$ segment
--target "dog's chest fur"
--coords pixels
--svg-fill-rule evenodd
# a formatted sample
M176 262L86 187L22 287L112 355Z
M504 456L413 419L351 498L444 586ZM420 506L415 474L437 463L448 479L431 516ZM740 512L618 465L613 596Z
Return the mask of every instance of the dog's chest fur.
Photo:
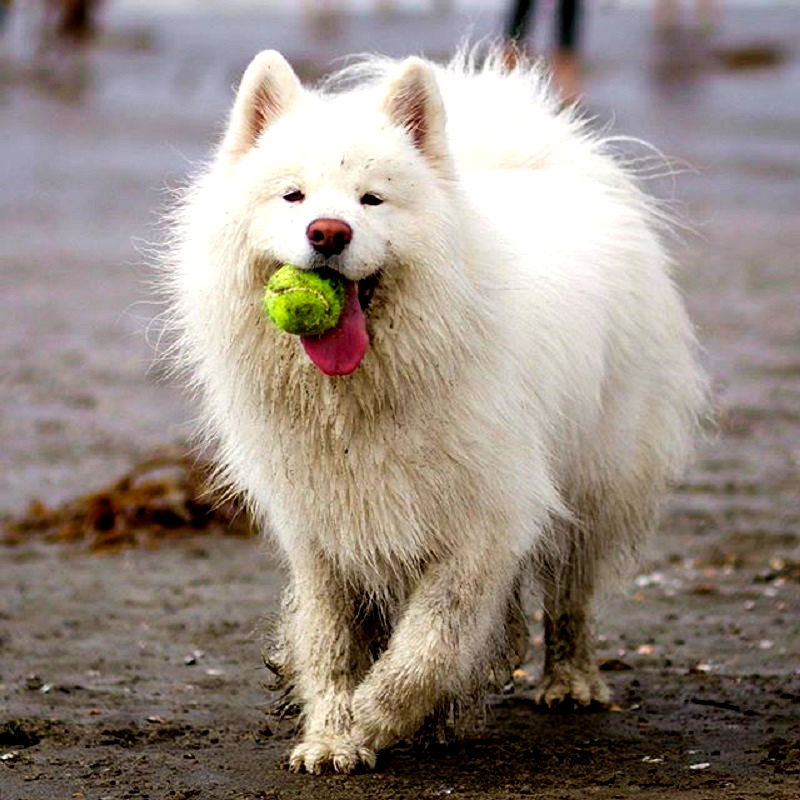
M481 453L467 447L466 436L449 417L455 411L449 404L424 406L409 400L403 407L399 397L380 408L362 406L351 389L340 393L328 383L306 408L279 399L267 423L275 493L270 511L277 532L289 554L296 546L309 546L326 554L346 573L371 586L417 571L425 564L465 544L458 534L475 529L474 515L487 512Z

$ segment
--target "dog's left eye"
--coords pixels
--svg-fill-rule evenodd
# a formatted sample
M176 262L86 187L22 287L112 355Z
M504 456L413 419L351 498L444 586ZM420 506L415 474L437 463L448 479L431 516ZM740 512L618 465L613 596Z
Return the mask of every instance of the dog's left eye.
M374 194L370 193L366 193L361 196L360 201L362 205L376 206L381 204L384 202L383 199Z

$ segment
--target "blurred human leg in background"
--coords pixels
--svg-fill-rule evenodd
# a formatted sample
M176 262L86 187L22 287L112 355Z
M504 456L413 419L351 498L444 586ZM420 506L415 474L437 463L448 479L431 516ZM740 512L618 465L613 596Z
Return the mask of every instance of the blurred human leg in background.
M680 11L679 0L656 0L654 8L654 22L656 35L660 38L667 38L675 35L680 27Z
M535 17L535 0L515 0L512 7L512 13L509 19L507 30L508 38L513 42L518 44L524 41L527 35L531 16Z
M578 98L580 91L580 74L578 52L582 0L557 0L556 7L555 31L556 45L552 63L556 83L565 102L573 102ZM535 0L514 0L506 31L507 38L506 61L510 68L516 63L519 55L526 53L525 41L535 20L536 6Z
M682 18L680 0L656 0L655 7L655 33L660 38L674 38L684 26ZM719 23L719 5L717 0L694 0L694 30L703 37L715 33Z
M696 25L699 33L705 36L709 36L715 33L719 26L720 21L719 17L720 11L718 0L696 0L695 9Z
M661 87L679 87L682 93L718 65L719 58L728 58L728 51L717 46L717 35L720 25L721 0L655 0L653 22L654 44L652 55L653 73Z
M343 16L345 4L344 0L305 0L303 5L304 11L313 38L324 40L337 37L341 31L343 23ZM380 10L391 12L393 3L387 3L388 7Z
M559 0L556 9L556 23L557 45L554 57L554 64L556 79L565 101L570 102L577 100L580 92L580 65L578 59L578 49L580 29L580 18L582 10L582 0Z
M517 64L520 57L526 55L528 49L525 43L529 30L531 18L535 18L535 0L514 0L505 32L504 60L508 69L513 69Z
M67 40L75 44L85 42L97 33L97 15L100 5L100 0L58 0L52 4L56 13L55 34L63 40Z

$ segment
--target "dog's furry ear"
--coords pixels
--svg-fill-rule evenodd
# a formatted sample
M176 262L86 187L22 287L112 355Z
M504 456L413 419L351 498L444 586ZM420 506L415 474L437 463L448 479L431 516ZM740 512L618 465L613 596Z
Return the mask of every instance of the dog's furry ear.
M268 50L257 54L247 68L242 78L230 116L228 127L221 146L222 153L233 160L238 159L253 147L264 130L297 102L303 90L299 80L286 59L278 51Z
M434 162L444 162L448 156L445 128L446 117L443 103L432 67L421 59L412 56L402 63L396 75L390 81L384 96L382 108L392 122L407 131L415 145L425 156Z

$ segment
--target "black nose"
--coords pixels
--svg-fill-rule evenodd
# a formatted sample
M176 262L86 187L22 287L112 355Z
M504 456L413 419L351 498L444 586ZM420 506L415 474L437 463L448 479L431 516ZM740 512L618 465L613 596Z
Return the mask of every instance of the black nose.
M307 238L314 249L319 253L327 257L341 254L352 238L352 229L344 220L329 218L319 218L309 224L306 231Z

